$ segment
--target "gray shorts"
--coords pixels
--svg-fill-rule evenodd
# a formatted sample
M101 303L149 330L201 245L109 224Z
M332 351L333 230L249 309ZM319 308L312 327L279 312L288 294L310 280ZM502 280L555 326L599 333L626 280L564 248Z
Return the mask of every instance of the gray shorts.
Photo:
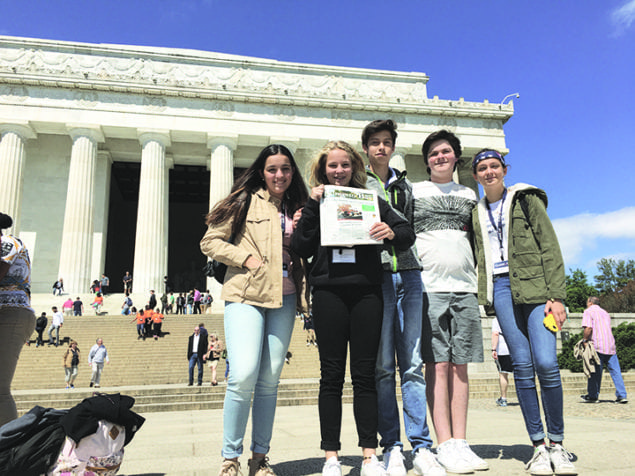
M472 293L423 293L423 316L422 355L424 362L451 362L455 364L464 364L484 361L482 329L477 297Z

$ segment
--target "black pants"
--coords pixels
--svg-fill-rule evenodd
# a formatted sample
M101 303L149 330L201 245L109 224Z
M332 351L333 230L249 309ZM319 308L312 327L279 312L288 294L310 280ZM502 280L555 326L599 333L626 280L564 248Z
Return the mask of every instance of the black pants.
M193 314L201 314L201 309L200 305L201 305L200 301L194 301L193 312Z
M358 436L358 445L363 448L376 448L378 444L377 438L378 416L377 394L375 383L375 369L380 338L383 312L383 302L381 286L344 286L315 288L313 292L313 315L321 366L321 375L319 397L319 409L321 433L321 449L328 451L339 451L341 447L342 392L344 380L348 346L350 345L350 370L354 394L354 414Z

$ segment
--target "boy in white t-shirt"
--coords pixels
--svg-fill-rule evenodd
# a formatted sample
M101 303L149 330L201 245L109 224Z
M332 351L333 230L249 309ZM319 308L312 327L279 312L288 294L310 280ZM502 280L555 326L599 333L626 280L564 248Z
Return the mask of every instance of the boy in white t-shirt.
M427 137L422 146L422 152L431 180L413 184L414 208L414 226L417 237L416 245L422 265L423 299L423 321L422 352L425 362L425 379L427 383L427 399L438 441L437 458L448 472L463 473L488 469L488 464L471 450L466 440L466 427L469 392L468 362L483 362L482 332L477 297L477 283L474 257L471 243L472 211L477 202L476 191L452 181L461 153L460 140L452 132L440 130Z

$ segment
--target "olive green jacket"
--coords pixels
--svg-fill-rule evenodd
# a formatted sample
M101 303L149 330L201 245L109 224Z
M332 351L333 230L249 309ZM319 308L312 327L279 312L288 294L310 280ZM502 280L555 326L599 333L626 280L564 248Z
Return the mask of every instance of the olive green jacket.
M526 184L517 184L508 188L507 196L503 205L504 221L507 227L509 272L512 299L515 304L535 304L544 303L550 299L565 299L566 295L565 272L563 260L557 237L546 211L548 201L545 191ZM486 224L489 219L485 198L482 198L474 209L472 214L475 240L475 250L478 267L478 290L479 304L489 307L493 306L493 264ZM520 202L525 201L526 215Z

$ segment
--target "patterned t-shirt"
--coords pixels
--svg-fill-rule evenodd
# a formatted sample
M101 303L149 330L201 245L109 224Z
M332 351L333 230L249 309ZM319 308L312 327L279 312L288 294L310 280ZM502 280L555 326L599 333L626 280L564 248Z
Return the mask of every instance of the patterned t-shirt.
M30 303L31 266L28 251L21 240L11 235L2 235L0 238L0 244L1 248L0 257L1 261L10 265L10 267L5 276L0 281L0 307L6 306L27 308L31 310Z
M413 184L414 208L414 229L417 236L416 246L422 265L422 280L425 292L477 292L475 261L469 235L472 229L472 210L477 203L476 194L472 189L453 182L442 184L425 181Z

